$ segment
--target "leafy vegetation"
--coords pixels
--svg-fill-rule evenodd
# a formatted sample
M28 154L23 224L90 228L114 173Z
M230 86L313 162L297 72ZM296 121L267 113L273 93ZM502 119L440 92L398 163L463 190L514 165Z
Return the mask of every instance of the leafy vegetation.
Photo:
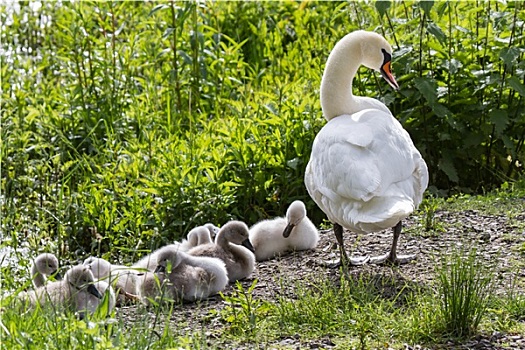
M302 180L314 137L324 124L319 103L319 88L323 65L332 47L344 34L359 28L383 33L394 46L393 70L402 89L392 92L374 71L360 69L353 92L382 99L407 129L430 167L430 195L422 206L424 228L438 233L445 229L435 218L440 208L483 208L489 212L503 209L522 226L523 204L515 199L523 196L525 125L525 82L524 37L525 5L521 2L386 1L368 2L87 2L23 2L1 6L1 144L0 249L12 249L17 259L16 269L2 265L1 289L15 294L28 286L28 255L44 250L57 253L61 261L72 263L90 254L125 263L162 244L178 239L195 226L209 221L220 225L233 218L252 224L261 219L283 214L289 203L298 198L306 203L310 217L318 224L326 217L308 197ZM256 336L258 340L304 331L308 338L330 333L359 347L382 347L386 339L430 342L440 336L436 293L418 290L403 300L378 298L366 280L344 280L285 286L294 292L294 300L281 295L275 303L252 298L254 285L224 297L227 305L220 315L226 325L225 337ZM207 334L172 334L168 310L156 308L154 320L144 316L131 326L115 316L82 321L69 314L20 312L11 297L2 297L1 344L14 349L49 343L51 348L207 348L210 341ZM524 300L517 293L489 304L489 314L505 330L524 317ZM487 199L499 202L498 207L473 195L497 188ZM152 325L166 329L159 334Z
M306 194L302 179L313 139L324 123L320 113L318 91L322 67L332 46L344 33L360 28L382 32L393 44L395 51L394 69L403 89L391 92L371 70L360 70L354 92L382 99L408 129L430 167L432 193L439 194L485 190L522 174L525 127L523 108L523 22L525 14L522 3L422 2L333 3L304 1L300 3L286 2L201 3L189 2L129 3L125 2L15 3L19 10L4 9L3 51L7 54L2 67L2 194L3 226L8 236L15 230L30 239L51 240L58 244L53 250L104 252L115 246L129 253L178 238L194 226L211 220L220 224L235 217L251 224L264 217L280 215L293 199L305 200L311 216L318 224L324 217Z

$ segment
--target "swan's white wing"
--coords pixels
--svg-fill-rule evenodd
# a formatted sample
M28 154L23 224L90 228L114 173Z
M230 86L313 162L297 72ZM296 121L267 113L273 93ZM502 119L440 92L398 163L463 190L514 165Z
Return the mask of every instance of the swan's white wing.
M425 191L428 185L429 177L427 165L419 153L418 151L414 158L416 165L413 176L415 180L414 183L414 191L415 195L414 199L415 203L415 207L417 208L421 202L423 198L424 191Z
M336 117L329 121L318 134L313 145L311 157L305 176L305 183L310 195L331 221L336 222L352 230L364 232L374 231L393 226L400 220L410 214L419 202L428 181L428 175L425 164L410 138L408 134L391 114L378 110L368 109L353 114Z

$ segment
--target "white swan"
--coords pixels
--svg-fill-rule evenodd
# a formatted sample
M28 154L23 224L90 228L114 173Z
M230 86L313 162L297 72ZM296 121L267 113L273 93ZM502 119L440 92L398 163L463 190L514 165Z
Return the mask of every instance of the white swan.
M158 254L158 264L155 272L159 277L159 281L165 281L163 285L174 300L180 300L193 301L207 298L223 290L228 285L228 277L226 268L224 262L217 258L193 256L179 250L168 247L160 250Z
M206 244L212 243L212 232L214 232L214 228L209 228L205 226L199 226L192 229L188 234L186 239L182 241L180 245L179 250L183 251L187 251L196 246Z
M228 273L229 281L232 282L248 277L255 269L255 259L254 250L249 239L249 230L245 223L240 221L230 221L221 228L216 237L215 242L198 246L189 250L188 254L196 256L206 256L219 258L225 263Z
M90 257L85 260L83 264L90 267L96 279L102 280L115 287L118 296L117 300L119 305L123 305L127 300L138 300L139 288L139 284L138 271L135 271L131 268L120 265L113 265L104 259L95 257Z
M34 261L31 268L31 273L33 285L36 288L43 286L47 280L46 276L54 276L56 280L60 280L62 275L58 272L59 264L58 260L54 254L48 253L43 253L39 255Z
M85 309L85 301L86 293L90 294L99 299L103 297L94 285L95 279L89 267L81 265L77 265L68 270L65 275L63 280L54 282L49 282L43 286L36 289L36 290L25 293L20 293L19 297L23 300L28 301L32 306L49 304L53 304L53 307L62 308L69 308L75 311L81 311Z
M289 251L313 249L317 246L319 239L319 233L315 226L307 216L306 208L302 201L296 200L287 209L286 217L280 217L273 219L260 221L251 227L249 235L250 240L255 250L256 261L261 261L269 259L279 255L282 255Z
M392 88L399 88L390 70L392 50L388 42L380 35L372 32L356 31L347 35L337 43L328 58L321 83L321 103L323 114L328 121L315 138L305 176L305 184L311 197L334 224L334 232L340 248L341 258L353 264L363 263L367 260L348 259L343 244L343 227L358 233L376 232L388 228L393 228L393 243L389 253L381 257L373 258L372 262L380 263L385 261L402 263L410 260L413 256L400 257L395 253L402 225L401 221L416 209L428 184L428 172L426 164L407 133L383 103L372 98L353 96L352 91L352 81L360 65L379 71Z

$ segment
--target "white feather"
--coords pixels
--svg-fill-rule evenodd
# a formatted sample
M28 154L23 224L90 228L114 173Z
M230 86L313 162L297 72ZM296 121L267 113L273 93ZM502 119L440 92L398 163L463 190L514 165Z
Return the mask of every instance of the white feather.
M315 138L305 176L305 184L310 195L331 221L358 233L373 232L392 227L412 213L420 203L424 192L428 184L428 171L425 163L408 134L390 112L386 106L379 101L366 97L359 97L352 94L352 81L358 67L362 64L375 69L380 69L382 48L391 52L389 44L378 34L359 31L348 35L339 42L331 53L324 72L321 90L321 102L324 114L328 121Z

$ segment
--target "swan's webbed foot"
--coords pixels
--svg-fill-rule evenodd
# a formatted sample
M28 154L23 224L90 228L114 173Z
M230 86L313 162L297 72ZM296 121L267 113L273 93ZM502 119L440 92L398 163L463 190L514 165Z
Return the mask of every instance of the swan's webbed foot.
M382 264L399 265L408 263L416 258L416 254L410 255L397 255L397 246L399 237L402 229L402 224L400 220L397 225L393 229L393 240L390 252L384 255L376 257L371 258L369 262L376 264Z
M393 257L392 257L390 253L388 253L383 255L375 257L370 258L370 263L375 264L381 265L384 264L396 265L400 265L408 263L416 258L416 254L406 255L397 255Z
M357 257L351 257L347 258L347 264L351 266L361 266L365 264L370 261L370 256L366 255L367 256Z
M361 266L369 262L370 258L369 256L355 257L347 257L345 253L340 259L333 261L321 263L320 265L324 267L332 269L336 269L342 267L357 266Z

